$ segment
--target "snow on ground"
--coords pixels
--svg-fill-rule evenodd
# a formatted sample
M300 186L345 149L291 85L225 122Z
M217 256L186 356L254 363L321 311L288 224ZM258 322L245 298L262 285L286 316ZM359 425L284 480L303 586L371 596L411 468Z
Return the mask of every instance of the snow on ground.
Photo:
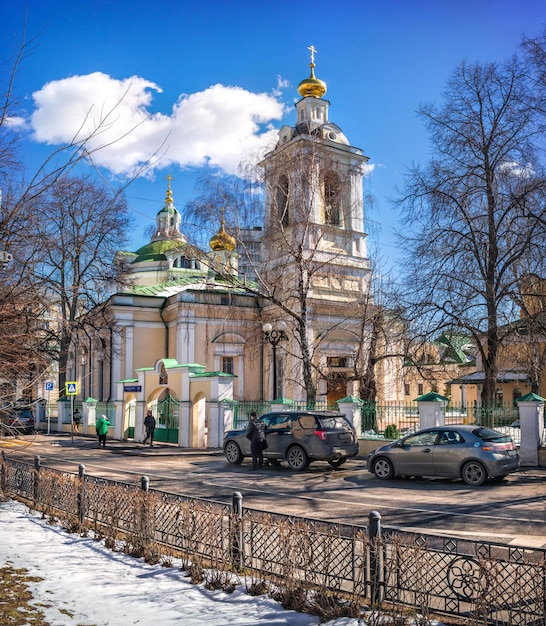
M102 542L68 533L58 525L51 525L18 501L0 502L0 567L9 565L15 568L27 568L29 575L42 578L42 582L29 582L29 588L51 626L81 625L110 626L150 625L159 626L244 626L265 625L316 626L320 623L317 617L285 610L277 602L266 596L253 597L247 594L242 585L232 594L207 590L201 585L192 585L177 565L168 569L159 565L151 565L122 553L109 551ZM342 618L328 622L325 626L365 626L364 620Z

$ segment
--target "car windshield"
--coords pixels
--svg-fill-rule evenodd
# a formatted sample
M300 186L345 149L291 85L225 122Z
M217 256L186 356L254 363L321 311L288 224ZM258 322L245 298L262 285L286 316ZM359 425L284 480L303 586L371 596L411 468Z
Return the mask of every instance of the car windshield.
M484 441L495 442L507 442L511 441L511 437L498 432L492 429L485 427L479 427L472 431L474 435L478 437Z
M320 416L319 421L322 428L326 430L332 430L330 429L351 431L352 427L344 416Z

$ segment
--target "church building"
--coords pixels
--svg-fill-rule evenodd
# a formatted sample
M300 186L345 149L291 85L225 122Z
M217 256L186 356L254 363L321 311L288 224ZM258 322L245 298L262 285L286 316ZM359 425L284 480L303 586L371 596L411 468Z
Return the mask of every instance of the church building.
M124 268L124 281L103 306L111 330L74 347L74 354L85 352L94 369L83 377L76 371L83 398L116 404L115 438L142 440L142 418L151 407L163 430L162 437L185 447L219 446L226 423L222 417L225 404L275 401L314 402L333 405L340 398L358 396L362 377L369 374L368 359L371 346L371 311L377 310L370 293L371 274L364 229L363 167L369 158L350 144L340 127L329 120L329 102L324 97L327 85L315 76L314 50L311 46L310 76L299 83L300 100L296 104L296 124L280 128L276 146L261 159L265 218L260 228L236 232L224 223L223 212L208 252L191 245L180 230L181 216L174 203L170 176L163 207L156 216L156 230L149 243L134 252L119 252L116 259ZM387 400L401 396L401 361L390 359L380 361L375 373L379 398ZM384 335L379 349L386 351Z

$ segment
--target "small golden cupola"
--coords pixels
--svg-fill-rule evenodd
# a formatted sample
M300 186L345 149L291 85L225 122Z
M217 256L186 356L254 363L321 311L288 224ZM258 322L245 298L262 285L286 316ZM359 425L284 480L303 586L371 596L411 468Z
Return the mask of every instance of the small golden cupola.
M298 92L303 97L309 97L322 98L325 94L327 90L326 83L321 80L316 78L314 72L315 65L314 60L314 54L317 52L313 45L308 47L311 53L311 59L310 68L311 70L310 77L301 81L298 86Z
M210 240L209 244L212 251L224 251L231 252L235 249L236 245L236 241L234 237L230 235L225 231L224 224L224 220L223 216L222 216L220 229L218 231Z

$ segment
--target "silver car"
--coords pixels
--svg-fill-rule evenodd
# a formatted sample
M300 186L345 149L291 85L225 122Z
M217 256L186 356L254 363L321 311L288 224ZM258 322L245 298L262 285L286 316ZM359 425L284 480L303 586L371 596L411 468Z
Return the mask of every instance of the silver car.
M300 471L306 469L311 461L325 460L333 467L341 466L347 459L358 455L358 443L355 431L343 413L332 411L302 411L292 410L265 414L260 418L266 423L266 436L268 448L263 451L264 459L278 462L285 459L292 470ZM250 442L245 435L246 430L233 430L225 432L223 447L226 458L230 464L241 464L245 457L251 457Z
M386 480L396 477L421 477L426 476L456 479L462 478L469 486L480 486L489 478L500 478L519 469L519 456L514 443L511 437L486 427L475 425L455 425L429 428L417 432L373 450L367 457L368 470L378 478Z

